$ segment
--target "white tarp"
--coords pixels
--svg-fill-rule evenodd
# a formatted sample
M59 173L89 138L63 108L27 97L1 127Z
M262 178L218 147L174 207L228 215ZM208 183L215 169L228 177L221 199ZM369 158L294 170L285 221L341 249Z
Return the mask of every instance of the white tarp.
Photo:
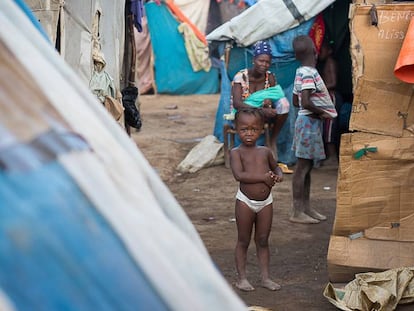
M322 11L335 0L322 0L318 1L300 0L262 0L257 3L214 30L206 36L208 41L224 41L233 40L239 46L248 46L264 38L269 38L277 34L293 28L315 16Z

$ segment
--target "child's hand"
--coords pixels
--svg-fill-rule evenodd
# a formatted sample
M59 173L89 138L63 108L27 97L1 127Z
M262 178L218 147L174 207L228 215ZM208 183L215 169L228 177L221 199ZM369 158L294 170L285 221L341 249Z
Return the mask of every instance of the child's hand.
M271 173L273 174L275 183L278 183L283 181L283 174L282 170L279 166L277 167L276 167L275 171Z
M325 112L323 112L323 113L319 115L319 118L323 120L326 119L333 119L331 115L329 113Z
M272 188L275 184L276 182L275 180L275 176L274 178L275 174L271 171L270 171L266 173L265 176L264 182L270 187L268 188Z

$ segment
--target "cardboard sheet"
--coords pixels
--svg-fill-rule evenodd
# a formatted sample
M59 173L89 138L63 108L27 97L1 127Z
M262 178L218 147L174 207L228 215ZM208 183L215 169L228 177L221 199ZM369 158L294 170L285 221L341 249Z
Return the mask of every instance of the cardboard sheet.
M405 122L404 117L408 115L408 111L413 95L413 88L410 84L402 83L386 82L375 80L368 80L364 78L359 80L357 90L354 97L353 106L350 122L352 125L352 130L356 130L400 137L402 136Z
M382 271L407 266L414 266L414 110L413 85L401 81L395 78L393 71L407 29L414 12L414 2L380 4L376 1L377 20L372 19L373 4L352 3L350 13L351 45L351 54L353 67L354 99L349 129L356 132L342 135L340 150L340 163L337 187L337 205L334 225L328 252L328 269L329 279L333 282L347 282L353 279L356 273Z
M339 283L343 283L351 281L357 273L368 272L377 272L402 267L409 267L414 266L414 243L410 242L388 241L372 240L364 238L351 239L348 237L336 236L332 235L330 239L328 254L328 275L330 282Z
M353 110L350 121L350 129L399 137L403 136L403 119L400 114L406 114L413 95L412 86L397 79L394 75L393 70L411 18L414 14L414 2L405 3L376 5L377 25L372 21L370 12L373 6L358 4L351 5L350 16L351 44L350 48L353 67L354 101Z
M340 164L337 191L337 205L333 235L347 236L380 226L394 233L384 234L398 241L411 241L414 236L414 228L411 218L414 213L414 153L414 137L397 138L388 136L365 133L350 133L342 136L341 145ZM377 152L367 151L359 160L354 157L355 153L367 147L377 147Z

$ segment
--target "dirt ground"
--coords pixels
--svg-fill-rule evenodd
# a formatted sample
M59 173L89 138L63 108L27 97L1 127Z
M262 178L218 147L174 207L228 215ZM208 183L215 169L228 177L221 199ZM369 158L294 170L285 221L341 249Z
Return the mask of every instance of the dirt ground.
M234 220L234 198L237 188L237 184L230 171L222 165L206 168L192 174L181 174L176 170L177 166L200 140L213 132L216 109L219 101L219 94L211 95L184 96L144 95L140 97L143 126L140 132L133 132L132 136L140 149L178 200L197 229L217 267L232 286L235 280L234 251L236 236L236 228ZM337 169L322 167L312 171L311 204L324 214L328 216L328 220L315 225L292 224L288 220L292 200L291 181L292 175L285 174L284 182L276 186L273 191L275 200L274 218L270 241L271 245L271 276L283 286L280 291L272 292L257 286L255 291L246 293L235 289L235 291L248 306L259 306L268 308L274 311L321 311L338 310L321 295L328 281L327 266L327 257L328 243L335 215ZM250 245L248 257L248 275L253 285L258 285L259 273L255 252L254 243Z

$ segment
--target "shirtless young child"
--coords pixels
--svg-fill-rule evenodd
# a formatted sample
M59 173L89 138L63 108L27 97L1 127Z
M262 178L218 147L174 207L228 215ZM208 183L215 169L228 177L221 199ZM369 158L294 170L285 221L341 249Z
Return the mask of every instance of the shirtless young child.
M251 291L255 289L246 278L246 262L247 252L254 226L255 227L254 236L261 275L261 286L271 290L280 290L280 285L272 281L269 276L269 248L268 241L272 225L273 209L272 204L273 200L271 191L275 183L283 181L283 174L274 157L270 148L262 146L256 146L256 142L262 133L264 126L264 115L261 109L251 109L243 108L238 110L235 117L235 126L242 143L237 147L232 149L230 153L230 164L233 175L239 183L239 189L236 196L235 212L238 236L235 252L235 258L238 277L235 287L245 291Z

